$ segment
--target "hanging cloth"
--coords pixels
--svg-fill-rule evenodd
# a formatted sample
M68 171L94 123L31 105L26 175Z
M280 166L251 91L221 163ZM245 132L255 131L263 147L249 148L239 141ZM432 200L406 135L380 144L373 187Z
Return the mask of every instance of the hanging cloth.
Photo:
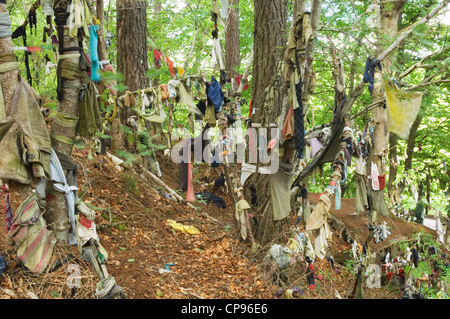
M212 76L211 81L208 92L208 96L214 105L215 111L217 112L221 112L222 108L222 104L224 99L224 94L219 83L215 78L216 77Z
M173 78L175 76L175 72L173 68L174 67L174 63L167 57L166 56L166 61L169 68L170 73Z
M389 131L406 140L409 136L410 128L414 121L419 111L421 105L424 92L407 92L400 90L396 84L392 81L389 80L385 82L386 103L387 109L387 126Z
M91 79L96 82L100 82L101 80L99 61L98 52L97 47L98 49L98 36L97 32L99 29L99 25L92 25L90 26L89 27L89 33L90 37L89 42L90 49L91 69Z
M372 161L371 168L371 174L372 186L373 190L377 191L380 190L379 181L379 174L377 165L373 162Z
M236 203L235 217L236 219L239 223L241 228L240 231L241 236L244 241L247 237L247 233L246 222L247 217L244 211L251 208L247 201L244 199L242 199Z
M67 216L71 225L71 230L69 234L69 245L73 245L77 243L76 236L75 205L77 186L73 185L74 186L69 185L57 154L52 148L51 154L50 169L50 178L53 182L53 188L59 192L64 193L66 201L67 209Z
M365 83L369 83L368 88L369 91L371 95L372 95L374 84L374 75L376 67L378 67L381 72L382 68L381 61L373 56L371 56L367 58L366 63L363 79Z
M49 173L50 152L51 144L50 137L39 104L39 98L37 94L29 84L24 79L20 78L16 86L11 103L10 114L7 114L7 118L0 122L0 153L2 157L0 168L0 178L4 180L13 180L23 184L32 184L32 176L37 177L46 177Z
M294 103L294 113L295 135L295 146L297 153L297 158L303 159L304 155L304 147L305 143L304 138L304 121L302 99L302 89L303 83L299 77L297 82L291 83L291 85L295 84L296 100L297 104ZM298 60L298 55L297 52L295 56L296 60L296 66L297 70L295 71L298 73L300 72L300 68Z
M271 194L273 209L274 219L275 221L284 219L288 216L291 210L290 201L290 191L291 185L293 181L293 169L292 165L280 163L280 167L276 173L270 175L270 184Z
M155 48L154 50L153 48L154 56L154 61L156 68L160 69L162 65L161 59L162 55L162 53Z
M67 24L69 28L69 36L72 38L76 38L78 34L78 29L82 29L85 36L89 37L90 34L88 25L92 25L92 17L86 0L72 0L68 10L70 14L68 21L67 19Z
M57 241L52 231L48 230L45 220L43 217L45 201L41 200L36 193L31 193L21 204L16 210L14 219L10 230L6 236L7 241L16 248L16 254L18 259L31 271L37 273L43 273L47 267Z
M215 68L218 63L220 70L224 70L224 66L221 52L220 41L220 40L216 38L214 39L213 40L213 44L212 59L211 64L213 69Z

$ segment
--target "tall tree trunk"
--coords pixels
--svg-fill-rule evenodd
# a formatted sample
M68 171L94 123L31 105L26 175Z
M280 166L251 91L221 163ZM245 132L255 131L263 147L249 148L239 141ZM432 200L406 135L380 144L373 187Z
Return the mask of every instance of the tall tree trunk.
M228 79L233 79L239 75L240 58L239 21L239 0L230 0L229 7L228 15L226 23L225 38L225 58L226 74ZM234 84L233 91L237 91L237 85L233 82Z
M50 183L47 186L47 194L46 219L50 226L54 231L59 244L63 245L68 244L68 236L71 225L67 215L67 204L64 194L55 190ZM78 76L71 80L62 78L62 98L59 103L57 112L73 118L78 118L79 112L78 99L79 91L81 87L81 80ZM51 136L52 148L56 151L60 152L70 157L73 149L73 144L68 141L63 141L55 136L60 136L70 140L74 140L76 136L76 127L70 127L64 126L54 121L51 128ZM63 41L63 48L75 47L79 47L78 39L69 37L69 28L64 24ZM79 57L67 58L66 60L73 63L79 67ZM70 54L77 53L80 51L65 51L64 54ZM54 1L55 9L62 1ZM58 38L60 44L62 39Z
M145 75L148 69L147 46L146 2L141 0L118 0L116 5L118 14L117 17L117 66L118 72L123 74L125 78L124 84L127 86L129 91L134 91L148 87L149 81Z
M261 123L264 116L264 95L265 89L272 85L277 78L278 80L278 87L283 87L282 74L278 69L279 63L283 56L283 50L286 44L287 36L286 28L287 14L287 4L285 0L276 0L272 1L254 1L254 53L253 74L251 103L256 112L252 117L252 123ZM276 236L279 222L274 222L272 217L273 213L271 207L263 214L263 218L256 234L255 239L263 246L269 242ZM268 198L270 194L269 180L267 176L259 176L259 174L253 174L252 179L259 182L253 184L257 185L258 198ZM280 113L282 105L283 94L279 94L277 99L274 102L274 107L268 115L269 121L273 121Z
M371 176L371 163L376 163L380 175L386 173L385 163L383 163L384 157L382 154L388 145L389 132L387 128L387 118L386 109L383 104L374 108L372 112L372 121L374 125L374 144L370 152L368 159L368 176ZM380 24L379 33L377 39L377 46L376 55L378 56L383 53L388 46L386 42L386 36L389 35L391 37L397 33L398 27L398 21L400 13L406 1L404 0L396 0L398 1L384 3L380 4ZM389 213L386 205L384 196L385 190L374 190L369 186L369 194L372 200L373 209L382 215L386 217ZM372 102L380 101L383 97L383 91L382 74L379 70L375 72L375 81L372 96ZM386 57L383 62L382 70L383 74L390 74L393 63L392 58Z
M287 36L286 28L287 14L286 0L260 1L255 0L254 3L254 59L252 75L253 75L252 84L252 96L251 94L252 108L257 111L252 118L255 123L259 123L262 118L264 109L263 104L264 92L265 88L269 87L276 79L278 65L282 58ZM273 110L269 120L274 120L279 115L282 102L282 97L280 93L278 101L274 101L277 108Z
M141 0L118 0L116 4L117 13L117 72L124 74L124 85L131 91L143 89L149 86L149 80L145 75L148 69L147 46L146 2ZM112 133L114 137L112 140L112 150L125 149L125 134L122 134L119 128L126 121L128 109L118 108L118 119L112 123ZM119 94L124 92L117 92Z
M98 19L100 23L99 28L97 32L98 36L98 53L99 59L100 61L105 60L107 60L107 54L105 42L104 21L104 1L102 0L97 0L96 3L96 9L97 19Z

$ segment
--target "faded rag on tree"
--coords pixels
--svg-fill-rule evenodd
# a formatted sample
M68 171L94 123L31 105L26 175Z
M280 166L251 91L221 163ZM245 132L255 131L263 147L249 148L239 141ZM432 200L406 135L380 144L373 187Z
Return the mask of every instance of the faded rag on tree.
M387 120L388 130L403 139L407 139L409 134L410 128L418 112L422 102L423 92L405 92L398 88L398 86L392 81L385 81L385 86L387 110Z

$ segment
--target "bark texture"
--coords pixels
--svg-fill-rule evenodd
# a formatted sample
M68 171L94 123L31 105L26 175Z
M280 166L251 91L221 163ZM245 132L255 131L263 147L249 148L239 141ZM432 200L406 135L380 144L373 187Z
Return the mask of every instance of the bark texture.
M387 126L387 116L386 109L383 104L374 108L372 112L372 120L374 124L374 144L367 160L368 176L370 176L371 162L375 163L378 167L379 175L386 174L386 168L385 157L380 155L388 145L389 133ZM376 55L379 56L385 51L389 44L386 39L386 34L390 37L395 36L398 30L398 22L400 13L406 1L404 0L400 0L393 2L389 2L380 4L380 24L379 33L377 39L377 46ZM375 82L372 95L372 102L378 101L384 98L382 79L382 74L390 74L393 63L392 58L388 56L382 61L382 72L375 72ZM384 197L385 189L375 191L369 186L369 194L372 200L373 209L382 215L386 217L389 213Z
M148 79L145 75L148 69L147 48L146 2L138 0L119 0L116 5L118 14L117 19L117 71L125 76L125 84L129 91L134 91L148 87L149 83Z
M254 55L252 87L252 108L256 109L256 114L252 118L256 124L262 116L263 108L264 90L272 84L276 80L277 72L277 68L282 58L287 39L286 20L287 22L287 9L285 0L276 0L272 1L254 1ZM280 112L283 96L280 93L279 100L274 103L279 107L274 108L270 117L272 121ZM281 86L281 77L278 85Z
M240 57L239 25L239 0L231 0L229 4L230 8L229 7L228 17L226 22L225 39L225 58L226 74L228 79L232 79L239 75ZM234 87L234 90L237 90L237 87Z

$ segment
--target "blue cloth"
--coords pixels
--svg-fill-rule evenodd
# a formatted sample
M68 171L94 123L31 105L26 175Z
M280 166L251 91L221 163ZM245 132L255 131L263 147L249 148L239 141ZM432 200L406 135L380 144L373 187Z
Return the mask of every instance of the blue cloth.
M4 268L5 270L7 266L6 259L3 257L5 256L0 255L0 276L1 276L4 270Z
M100 26L96 25L92 25L90 26L89 27L89 35L90 39L89 44L90 48L91 64L91 80L97 82L101 81L98 52L97 50L98 44L98 37L97 32Z
M369 85L368 88L371 95L373 90L374 78L375 68L378 66L379 69L382 70L382 68L380 60L372 56L367 58L366 63L363 79L366 84L368 81Z
M208 92L208 96L211 101L214 105L215 111L217 112L221 112L222 108L222 104L224 99L224 95L221 89L221 87L219 83L215 78L216 77L212 76L211 81Z

